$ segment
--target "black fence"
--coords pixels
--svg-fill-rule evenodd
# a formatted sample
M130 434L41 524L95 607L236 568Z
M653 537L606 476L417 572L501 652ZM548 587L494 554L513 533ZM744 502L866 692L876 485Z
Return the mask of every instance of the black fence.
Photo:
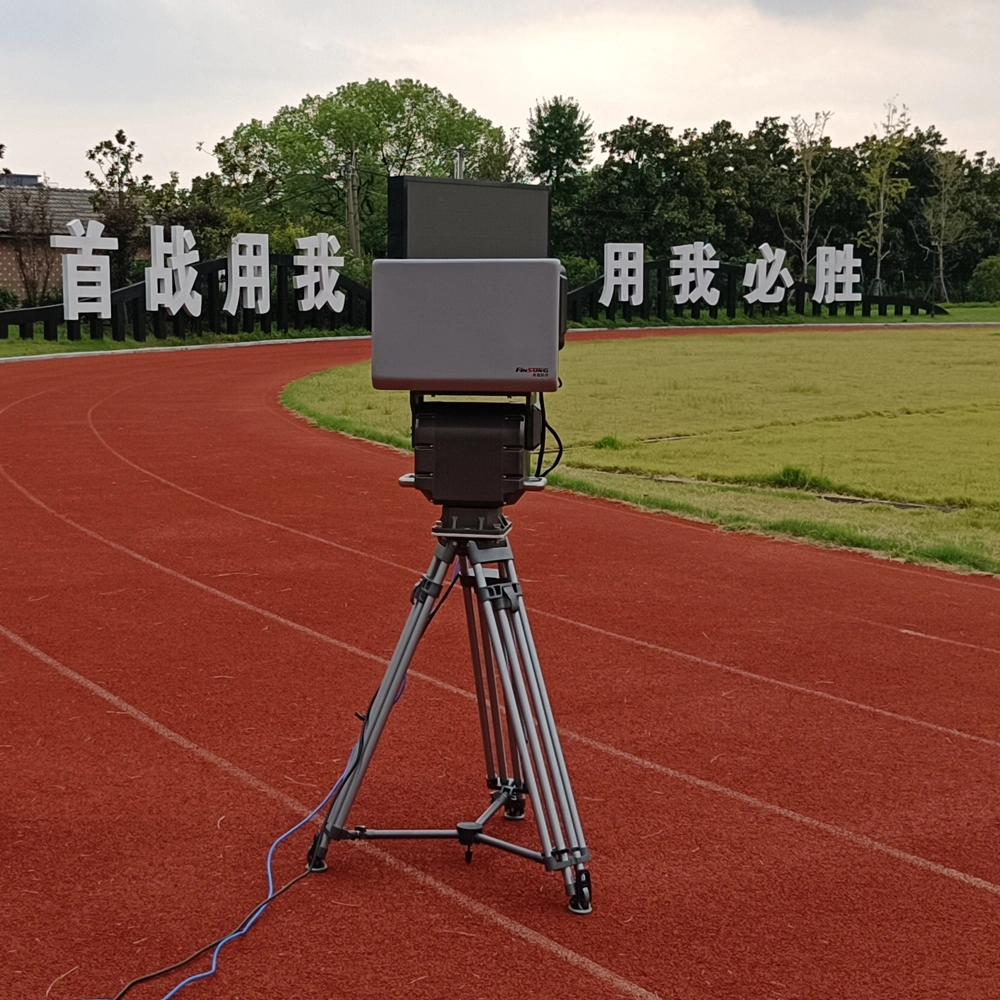
M194 289L202 294L202 316L192 317L183 311L172 317L163 309L147 313L144 282L112 291L110 321L89 313L79 320L65 321L62 303L41 307L0 311L0 340L9 339L11 328L23 339L33 339L39 325L45 340L57 341L60 327L65 323L68 340L81 341L85 324L90 340L102 340L109 331L114 341L196 337L208 333L225 334L287 332L305 329L335 330L344 326L371 330L371 290L341 274L336 286L345 296L344 310L335 313L327 307L303 311L297 307L303 293L292 286L295 267L292 254L271 254L271 309L262 314L239 306L234 316L224 311L227 259L218 259L193 265L198 273ZM946 310L930 301L898 296L864 296L860 303L819 304L811 299L811 285L797 281L781 303L773 305L748 304L743 297L744 265L721 263L713 275L711 286L720 290L718 305L677 304L670 281L671 260L657 260L644 263L644 299L639 307L613 300L606 308L598 302L603 288L603 276L568 293L568 319L578 323L586 319L616 321L682 318L757 317L764 319L769 315L838 315L841 309L846 316L947 314Z
M698 319L705 315L713 319L723 316L733 319L739 316L764 318L769 315L787 315L793 313L818 317L825 314L836 317L843 309L843 315L880 316L911 314L948 315L946 310L930 301L905 297L864 295L860 303L834 303L824 306L811 299L812 286L796 281L781 303L772 305L750 304L745 301L743 281L745 265L722 262L712 277L711 287L720 290L719 301L715 306L676 303L669 279L672 265L670 259L644 262L644 293L642 305L636 306L614 299L606 308L598 301L604 286L603 276L570 292L568 298L568 318L575 322L604 318L612 323L620 317L627 322L637 318L645 320L687 317Z
M0 311L0 340L9 339L11 328L16 329L21 339L33 339L39 325L45 340L57 341L60 326L65 324L68 340L83 340L83 325L87 327L89 339L102 340L108 331L114 341L156 339L196 337L208 333L223 334L287 332L304 329L334 330L345 326L371 330L371 291L341 274L335 287L346 296L342 312L334 312L327 307L302 311L297 306L303 292L294 288L292 279L296 270L292 254L271 254L270 258L271 272L271 309L264 314L239 306L234 316L222 310L226 292L226 258L194 264L198 275L194 287L203 297L200 317L192 317L183 311L172 317L165 309L147 313L144 282L114 290L111 295L111 316L108 321L95 314L87 314L79 320L65 321L62 303L41 307Z

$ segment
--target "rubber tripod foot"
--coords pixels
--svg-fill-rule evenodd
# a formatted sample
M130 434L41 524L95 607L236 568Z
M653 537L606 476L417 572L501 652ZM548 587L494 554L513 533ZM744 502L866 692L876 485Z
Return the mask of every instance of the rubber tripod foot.
M571 913L579 915L585 915L592 912L590 873L586 869L579 872L574 886L575 890L569 901L568 908Z

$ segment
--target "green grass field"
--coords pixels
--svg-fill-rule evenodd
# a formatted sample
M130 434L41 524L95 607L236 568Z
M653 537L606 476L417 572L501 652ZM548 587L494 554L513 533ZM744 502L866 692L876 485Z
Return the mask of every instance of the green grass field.
M1000 573L1000 329L896 326L851 332L832 325L819 331L648 338L568 344L560 361L564 388L548 398L549 417L566 444L565 458L552 483L741 528L869 549L901 558ZM287 387L283 401L319 424L405 447L409 443L407 394L371 390L367 365L316 374ZM845 503L821 498L830 492L869 502ZM910 502L926 507L900 508L878 501Z

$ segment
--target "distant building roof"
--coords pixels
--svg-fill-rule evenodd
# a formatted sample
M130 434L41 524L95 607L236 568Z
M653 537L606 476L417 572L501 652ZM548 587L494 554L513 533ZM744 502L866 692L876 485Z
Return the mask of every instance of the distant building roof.
M39 187L40 175L34 175L10 173L0 174L0 187Z
M73 219L79 219L84 223L93 218L98 217L91 205L90 197L93 192L89 189L50 188L23 186L4 186L0 191L0 236L8 235L10 227L8 201L12 198L22 198L26 197L30 200L37 196L37 192L47 190L49 195L49 209L52 219L52 233L65 233L66 224ZM51 233L39 233L35 235L48 237Z

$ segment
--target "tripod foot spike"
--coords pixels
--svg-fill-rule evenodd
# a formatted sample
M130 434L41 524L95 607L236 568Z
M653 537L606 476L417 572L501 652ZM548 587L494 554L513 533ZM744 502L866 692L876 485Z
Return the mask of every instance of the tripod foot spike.
M571 913L578 915L585 915L592 912L591 881L589 872L584 869L579 872L574 887L574 892L569 901L568 908Z
M319 873L327 871L328 867L325 861L325 857L328 846L328 841L324 836L322 830L315 835L307 856L306 870L310 872L315 872Z

